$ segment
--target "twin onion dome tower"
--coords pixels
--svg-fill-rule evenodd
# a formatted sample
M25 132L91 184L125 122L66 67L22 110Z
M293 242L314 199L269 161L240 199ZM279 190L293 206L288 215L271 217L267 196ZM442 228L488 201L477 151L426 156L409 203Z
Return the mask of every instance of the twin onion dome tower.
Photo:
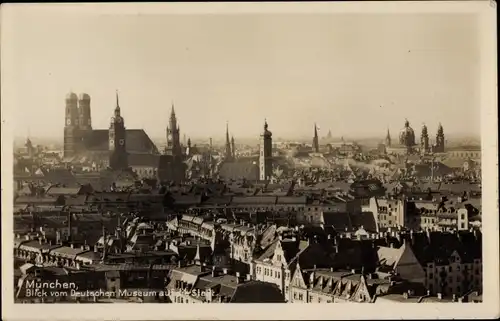
M166 130L167 145L163 153L160 153L145 131L141 129L126 129L125 120L121 113L121 109L118 92L117 91L115 105L108 129L93 129L91 114L91 97L84 93L78 96L74 93L67 94L65 102L64 153L65 161L69 163L78 163L80 159L95 161L106 164L112 169L116 170L125 169L134 164L131 158L136 161L140 158L163 157L163 162L169 167L164 170L169 173L182 172L181 166L174 166L178 163L182 165L185 157L180 140L180 128L178 124L173 103L171 109L169 121ZM259 180L269 180L272 174L272 134L268 127L267 121L265 121L264 129L260 136L259 165ZM236 157L234 137L230 137L228 124L226 126L225 158L229 161L234 161ZM192 142L188 139L188 150Z

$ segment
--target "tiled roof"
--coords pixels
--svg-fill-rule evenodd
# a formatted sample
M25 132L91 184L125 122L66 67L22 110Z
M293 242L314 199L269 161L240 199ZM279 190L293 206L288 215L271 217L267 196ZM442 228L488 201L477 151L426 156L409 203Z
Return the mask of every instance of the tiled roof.
M134 167L147 167L158 168L159 166L160 159L160 155L151 154L147 154L141 153L142 154L134 153L129 153L128 156L128 162L129 166Z
M47 189L46 194L49 195L56 195L54 196L61 195L75 195L79 194L82 189L83 188L79 186L75 187L66 187L52 186Z
M18 204L58 204L58 202L62 199L58 196L39 196L41 197L33 196L20 196L15 199L15 203Z
M172 197L174 200L174 204L183 205L197 205L201 203L202 198L201 196L193 195L179 195L173 194Z
M158 154L158 149L152 141L144 130L140 129L126 129L126 139L127 151L131 153L154 154ZM101 129L97 130L92 130L84 140L86 145L87 149L95 151L107 151L109 147L108 141L109 137L109 131L106 129Z
M294 196L287 197L289 196L285 196L281 197L278 197L277 202L277 204L303 204L305 205L307 201L307 197L305 196L300 196L292 197Z
M257 164L253 164L253 162L226 162L222 164L222 165L219 171L219 176L224 179L245 179L254 181L259 179L259 169Z
M398 262L403 252L401 248L381 247L379 247L377 251L378 256L380 264L392 267Z
M360 213L354 213L350 214L351 221L354 228L359 228L363 227L366 231L372 232L376 232L377 230L377 224L374 217L373 213L369 212L362 212Z
M226 205L230 203L231 201L231 196L219 196L217 197L210 197L203 202L203 204L212 205Z
M341 212L323 212L322 214L325 227L326 226L333 226L336 231L352 231L353 229L353 224L350 217L349 213Z
M250 196L244 197L235 196L232 200L231 204L268 204L273 205L271 204L276 204L277 198L276 196Z

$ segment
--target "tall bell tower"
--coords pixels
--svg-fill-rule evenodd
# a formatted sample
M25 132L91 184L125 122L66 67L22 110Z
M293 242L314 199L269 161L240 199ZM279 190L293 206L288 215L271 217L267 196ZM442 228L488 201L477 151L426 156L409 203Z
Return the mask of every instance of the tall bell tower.
M76 94L71 91L66 97L65 104L66 102L65 115L64 140L64 157L71 157L76 155L78 147L79 139L79 126L78 103L78 98Z
M177 123L177 120L174 108L174 104L172 102L171 112L168 126L166 131L167 141L166 153L173 156L180 157L182 154L182 150L180 142L180 128Z
M120 170L128 168L128 155L126 149L126 130L124 124L124 120L121 114L119 103L118 93L116 93L116 106L114 111L114 115L111 120L109 131L109 152L110 150L109 159L109 167L114 170Z

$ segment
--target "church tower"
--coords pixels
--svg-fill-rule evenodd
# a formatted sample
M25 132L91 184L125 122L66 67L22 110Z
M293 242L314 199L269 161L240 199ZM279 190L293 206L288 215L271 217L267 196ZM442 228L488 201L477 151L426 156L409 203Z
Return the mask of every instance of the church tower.
M79 97L78 101L78 105L79 119L80 129L86 131L86 130L90 130L92 129L91 120L91 111L90 102L91 100L89 95L85 93L82 93Z
M263 181L271 179L272 169L272 133L268 130L268 126L267 121L265 121L263 134L261 134L260 141L259 167L259 178Z
M118 93L116 93L116 106L114 111L114 115L111 120L109 131L109 167L113 170L120 170L128 168L128 156L126 150L126 130L124 124L124 120L121 115L119 103Z
M180 129L177 123L173 102L172 104L170 118L169 123L166 134L167 138L167 144L166 153L170 155L177 156L181 156L182 152L180 142Z
M231 161L232 159L232 155L230 138L229 134L228 125L226 122L226 135L225 152L225 158L227 161Z
M443 128L440 122L439 124L436 137L435 152L442 153L444 153L445 149L445 138Z
M429 151L429 138L427 128L425 124L422 127L421 135L420 140L420 150L421 154L427 154Z
M314 124L314 131L313 144L313 148L315 153L319 153L319 142L317 128L316 124Z
M385 143L386 147L391 147L391 138L389 130L389 129L388 127L386 136L385 140Z
M79 139L79 127L78 104L78 99L77 95L71 92L66 97L65 121L64 134L64 157L71 157L76 155L78 147Z
M25 144L26 149L28 156L30 159L34 157L35 153L35 149L29 137L28 137Z

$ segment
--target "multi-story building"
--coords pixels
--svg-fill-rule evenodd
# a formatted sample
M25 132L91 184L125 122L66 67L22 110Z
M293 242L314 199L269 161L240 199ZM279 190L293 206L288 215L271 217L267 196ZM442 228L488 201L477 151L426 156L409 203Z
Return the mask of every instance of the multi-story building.
M374 197L370 198L369 205L363 208L365 211L374 213L374 214L377 219L377 223L380 228L401 227L406 225L406 217L407 203L404 199L392 198L381 198Z
M275 284L253 280L250 275L230 275L228 268L221 271L217 269L209 269L202 265L195 265L183 266L181 265L170 272L170 280L166 287L170 302L175 303L277 303L284 302L282 293Z

